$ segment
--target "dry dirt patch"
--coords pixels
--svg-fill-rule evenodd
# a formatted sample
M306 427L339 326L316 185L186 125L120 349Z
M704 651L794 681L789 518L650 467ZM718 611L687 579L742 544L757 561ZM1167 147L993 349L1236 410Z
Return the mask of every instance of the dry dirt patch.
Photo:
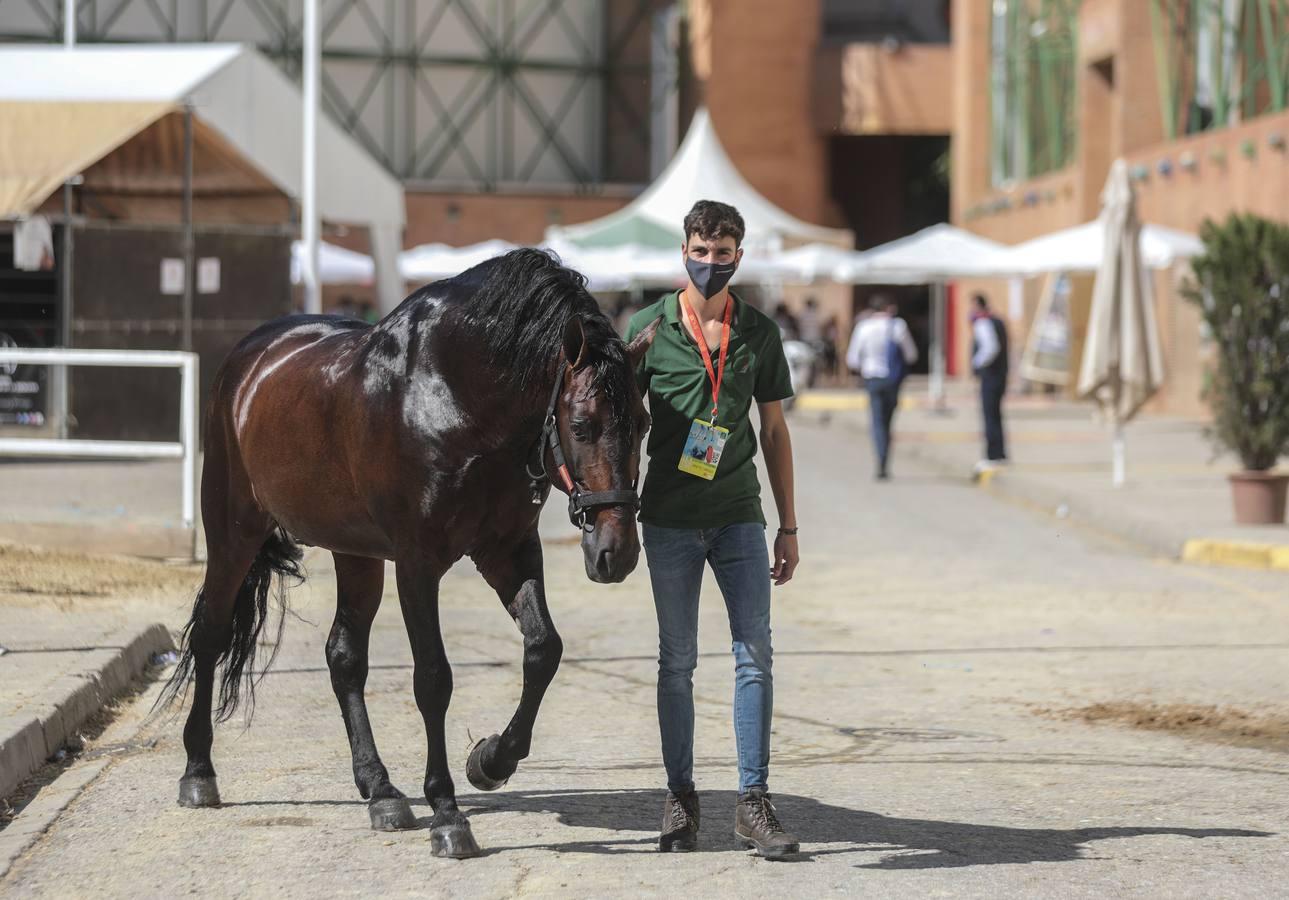
M104 597L123 594L138 595L186 590L200 579L200 567L191 565L174 566L156 562L119 557L89 555L31 547L0 542L0 594L75 597Z
M1154 704L1142 702L1119 701L1102 703L1071 709L1037 709L1036 714L1068 721L1080 721L1097 724L1111 724L1155 731L1161 731L1223 744L1253 747L1281 752L1289 752L1289 714L1279 713L1253 714L1236 708L1187 704Z

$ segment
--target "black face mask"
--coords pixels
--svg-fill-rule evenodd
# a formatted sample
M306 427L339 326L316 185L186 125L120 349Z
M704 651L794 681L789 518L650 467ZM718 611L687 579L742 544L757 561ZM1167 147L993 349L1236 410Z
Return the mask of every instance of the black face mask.
M719 293L729 282L738 267L736 263L719 264L715 263L702 263L686 257L685 266L688 274L694 286L698 289L705 299L709 299Z

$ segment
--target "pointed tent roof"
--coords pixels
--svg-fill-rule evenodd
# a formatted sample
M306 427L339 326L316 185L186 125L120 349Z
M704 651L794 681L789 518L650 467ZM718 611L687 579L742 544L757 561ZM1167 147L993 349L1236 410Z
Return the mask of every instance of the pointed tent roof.
M585 247L604 247L632 244L673 249L683 242L681 221L697 199L708 198L731 204L741 212L747 227L745 246L774 246L785 240L798 243L817 242L853 247L853 236L846 229L834 229L807 223L784 211L758 192L738 171L721 144L706 108L700 108L695 114L688 133L665 170L642 194L621 210L589 222L547 229L547 242L566 242Z

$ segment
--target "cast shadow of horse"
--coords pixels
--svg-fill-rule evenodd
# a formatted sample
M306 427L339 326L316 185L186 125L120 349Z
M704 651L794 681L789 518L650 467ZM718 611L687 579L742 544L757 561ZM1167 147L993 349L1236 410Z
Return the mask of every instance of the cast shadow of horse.
M1231 828L1103 827L1072 829L1032 829L943 821L897 818L833 805L802 796L775 794L775 803L785 823L800 839L804 848L797 860L842 853L889 851L880 861L856 866L869 869L906 870L1071 861L1085 858L1086 844L1101 840L1156 835L1174 835L1194 838L1221 837L1269 837L1274 833ZM649 833L647 837L628 836L506 849L545 849L560 852L608 854L640 852L654 848L661 819L663 794L653 790L567 790L540 792L512 791L464 798L474 817L494 812L556 813L561 824L575 827ZM731 835L735 795L732 791L704 791L702 795L704 827L699 852L733 851L740 848Z

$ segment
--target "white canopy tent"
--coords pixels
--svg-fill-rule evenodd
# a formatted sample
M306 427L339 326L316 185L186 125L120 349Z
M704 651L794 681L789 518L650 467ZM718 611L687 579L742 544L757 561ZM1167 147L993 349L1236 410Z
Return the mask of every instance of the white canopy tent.
M279 69L252 48L222 44L174 45L103 45L0 46L0 217L26 216L70 177L77 174L168 113L189 109L285 194L298 198L301 190L300 138L303 114L300 92ZM370 229L378 293L383 309L391 308L403 297L396 261L405 219L402 186L339 126L322 116L318 136L318 209L326 221L365 225Z
M852 263L856 270L849 280L858 283L883 284L928 284L932 287L929 397L936 409L943 404L946 355L944 336L946 321L945 283L954 279L988 277L1007 274L1006 246L945 223L941 223L858 254Z
M1107 244L1107 237L1103 219L1054 232L1006 249L1006 264L1012 274L1028 276L1044 274L1049 272L1096 273L1102 266ZM1197 236L1163 226L1143 224L1140 228L1139 255L1143 266L1153 269L1167 269L1177 260L1189 258L1203 252L1202 242Z
M697 199L708 198L731 204L739 210L746 223L745 245L751 257L792 244L819 242L841 247L854 246L851 232L807 223L784 211L754 189L738 171L721 144L707 110L700 108L695 114L684 140L663 173L638 197L622 209L596 220L569 226L552 226L546 232L546 242L554 246L570 244L585 248L633 245L678 251L683 242L682 221Z
M319 281L325 285L371 285L374 278L375 266L372 257L362 253L321 241L319 245ZM303 283L303 269L306 263L306 251L301 240L292 243L291 282L296 285Z

